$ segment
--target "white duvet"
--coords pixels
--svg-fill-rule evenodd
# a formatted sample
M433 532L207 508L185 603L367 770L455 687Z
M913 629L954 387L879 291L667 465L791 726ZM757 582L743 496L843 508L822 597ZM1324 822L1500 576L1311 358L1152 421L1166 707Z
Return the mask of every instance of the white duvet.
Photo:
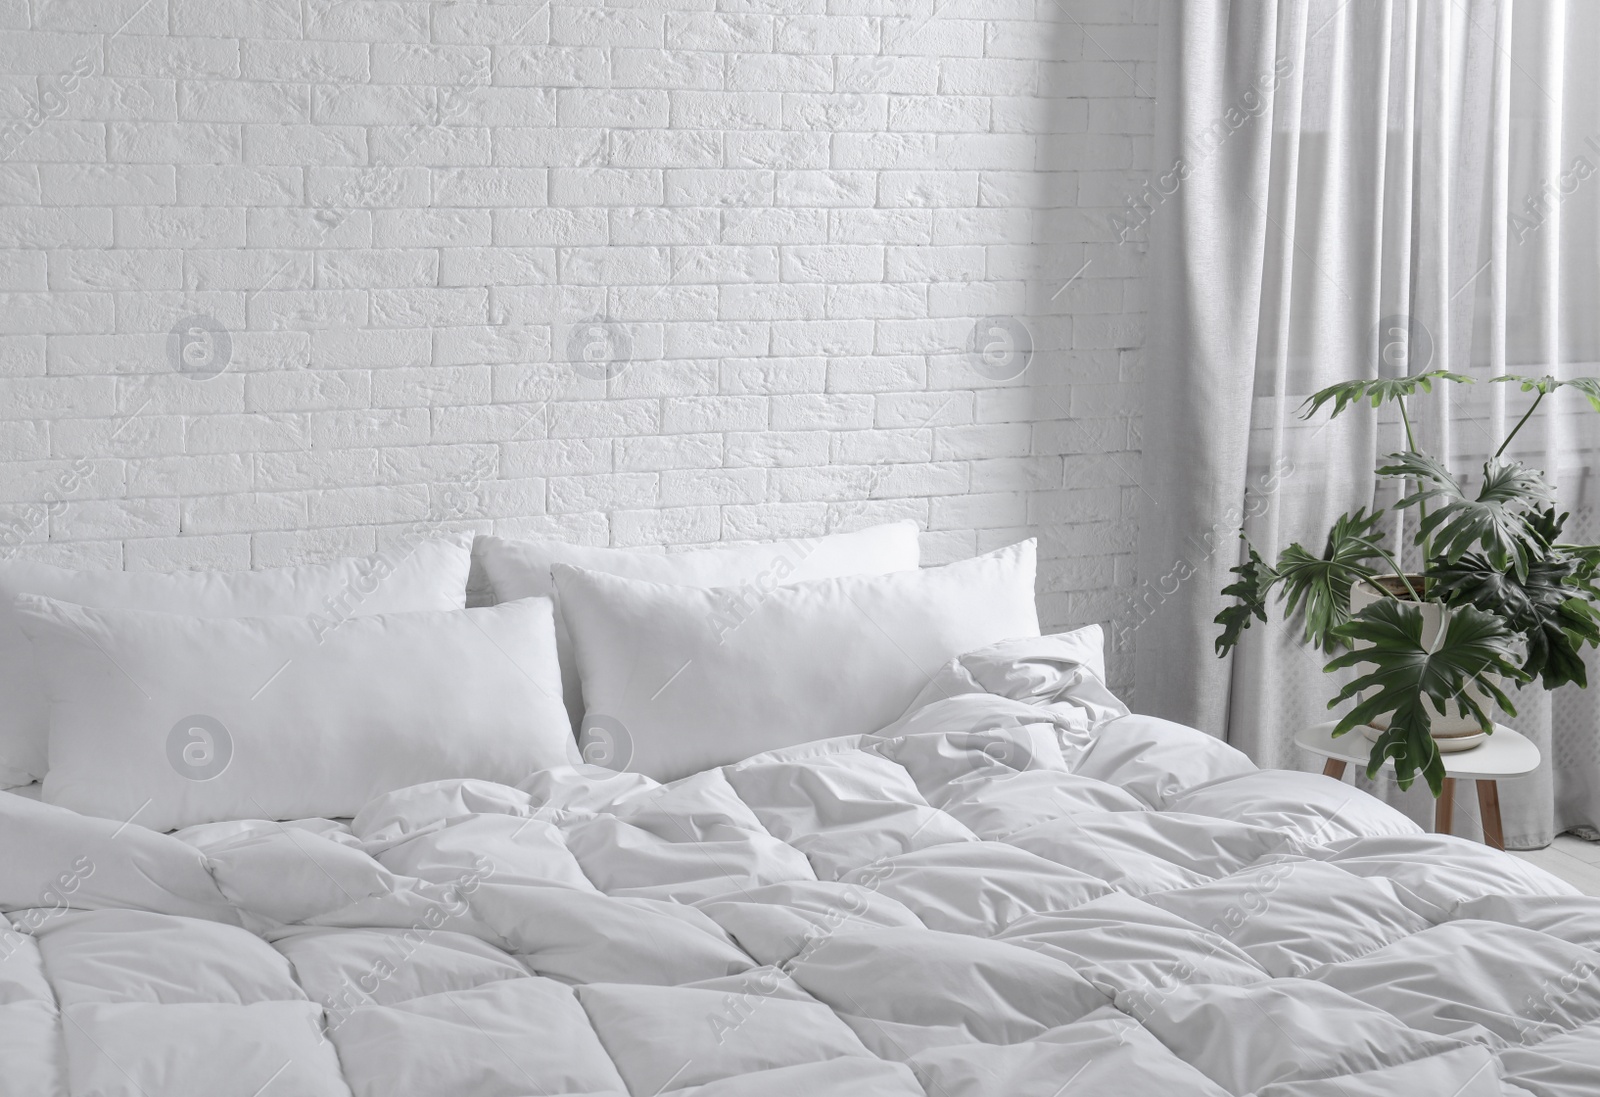
M1373 798L1321 776L1258 770L1238 752L1196 731L1138 715L1108 720L1072 686L1082 673L1041 638L967 657L882 734L768 754L670 784L579 769L539 772L519 788L464 780L416 786L372 800L354 820L216 823L166 835L0 794L0 1094L284 1097L291 1095L695 1095L699 1097L1233 1095L1325 1097L1600 1094L1600 904L1505 853L1420 830Z

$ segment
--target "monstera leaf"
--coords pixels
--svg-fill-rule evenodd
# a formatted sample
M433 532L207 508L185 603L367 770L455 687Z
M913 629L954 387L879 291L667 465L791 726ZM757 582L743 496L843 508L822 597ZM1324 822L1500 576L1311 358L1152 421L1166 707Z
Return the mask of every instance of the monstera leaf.
M1223 596L1236 598L1235 604L1224 609L1215 617L1214 622L1223 626L1223 632L1214 642L1219 657L1227 654L1238 642L1244 630L1250 626L1252 617L1266 623L1266 600L1279 577L1247 542L1247 561L1229 570L1239 578L1221 590Z
M1580 652L1582 645L1600 643L1600 624L1590 603L1572 595L1564 583L1572 568L1571 562L1533 561L1526 579L1495 567L1481 554L1467 554L1455 563L1438 562L1430 571L1434 588L1450 606L1469 605L1498 616L1523 639L1525 654L1522 669L1530 678L1539 677L1545 689L1554 689L1571 682L1587 687L1586 668Z
M1366 379L1338 383L1316 392L1302 404L1301 417L1308 419L1329 402L1334 402L1330 418L1335 418L1353 404L1365 400L1375 408L1386 402L1412 396L1418 391L1431 392L1433 380L1445 380L1456 383L1474 383L1472 378L1441 369L1406 377Z
M1469 715L1488 731L1493 724L1468 687L1476 686L1510 716L1516 709L1494 679L1498 675L1516 682L1527 678L1513 662L1515 637L1495 615L1467 606L1445 610L1445 620L1431 647L1423 643L1424 619L1420 606L1386 598L1369 606L1339 628L1340 638L1354 649L1329 661L1327 671L1366 664L1372 668L1347 684L1329 704L1330 708L1365 693L1332 731L1336 737L1388 714L1391 726L1373 745L1367 773L1374 778L1387 757L1393 759L1400 788L1409 788L1420 770L1436 798L1442 789L1444 768L1431 734L1431 716L1426 701L1431 700L1441 713L1453 702L1463 717Z
M1320 557L1295 542L1280 555L1276 567L1269 567L1251 546L1246 562L1230 570L1240 578L1221 592L1238 600L1213 619L1225 628L1215 642L1219 657L1233 648L1253 618L1266 622L1266 602L1273 588L1281 584L1280 599L1285 601L1285 617L1302 619L1305 641L1330 653L1341 645L1333 630L1349 618L1352 585L1379 574L1367 562L1388 557L1381 545L1382 535L1372 532L1384 512L1380 510L1370 515L1362 507L1352 514L1341 515L1332 528Z
M1553 507L1529 522L1529 530L1546 551L1531 560L1526 578L1496 567L1482 554L1468 553L1455 562L1433 560L1428 571L1433 590L1449 605L1470 605L1500 617L1524 641L1525 657L1521 670L1530 677L1539 677L1545 689L1555 689L1570 682L1587 687L1586 667L1581 656L1582 645L1600 646L1600 616L1595 608L1600 595L1587 576L1594 574L1588 561L1556 544L1567 515L1557 517Z
M1416 490L1399 501L1398 508L1431 504L1436 506L1418 522L1417 544L1428 544L1447 561L1453 563L1477 547L1498 567L1515 567L1519 578L1526 578L1530 561L1539 549L1527 520L1553 502L1553 490L1540 472L1515 461L1493 458L1484 465L1484 484L1475 498L1469 498L1459 483L1437 459L1413 450L1389 455L1390 463L1378 469L1379 476L1415 479Z
M1582 377L1562 380L1549 375L1536 378L1517 375L1504 375L1490 379L1494 382L1518 384L1523 392L1536 391L1540 398L1564 387L1571 388L1585 396L1595 411L1600 412L1600 378L1592 377Z
M1335 630L1350 619L1350 594L1354 583L1375 577L1378 573L1368 562L1385 558L1380 535L1372 532L1383 513L1382 509L1368 516L1362 507L1353 514L1342 515L1331 528L1322 556L1313 556L1298 543L1291 544L1281 555L1275 570L1283 587L1286 617L1293 619L1298 614L1303 616L1305 642L1331 653L1343 644Z
M1576 568L1574 575L1574 582L1585 586L1591 594L1600 597L1600 591L1593 586L1593 582L1600 577L1600 546L1586 545L1556 544L1556 548L1574 561Z

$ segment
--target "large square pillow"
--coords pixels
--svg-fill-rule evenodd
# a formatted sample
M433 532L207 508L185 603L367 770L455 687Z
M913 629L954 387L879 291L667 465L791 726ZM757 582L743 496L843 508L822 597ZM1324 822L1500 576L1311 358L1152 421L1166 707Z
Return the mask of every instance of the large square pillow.
M1031 540L993 553L941 567L876 576L841 577L786 585L704 589L647 582L556 564L552 571L565 610L588 707L583 736L602 740L612 768L629 769L666 781L763 752L830 737L870 733L894 721L953 656L1015 637L1040 635L1034 600L1035 546Z
M749 583L780 585L851 575L873 575L917 569L920 559L917 524L908 520L846 533L773 542L666 553L578 545L549 541L512 540L489 536L479 537L472 551L484 570L497 603L531 596L556 597L556 628L564 694L575 734L580 727L585 707L580 679L558 594L552 579L552 565L564 564L623 577L660 583L705 588L738 586Z
M207 618L134 610L102 610L22 594L15 615L32 641L50 704L49 764L42 799L92 815L128 820L159 830L230 818L351 817L378 794L426 781L470 777L516 785L536 770L569 764L577 758L560 695L551 603L533 598L494 607L353 617L336 624L314 617Z
M235 572L131 572L69 569L25 561L0 562L0 787L27 783L45 776L47 709L27 642L13 609L17 594L35 594L78 604L111 609L139 609L212 617L319 614L333 622L350 616L462 608L470 562L470 534L426 541L371 557L344 559L322 564Z

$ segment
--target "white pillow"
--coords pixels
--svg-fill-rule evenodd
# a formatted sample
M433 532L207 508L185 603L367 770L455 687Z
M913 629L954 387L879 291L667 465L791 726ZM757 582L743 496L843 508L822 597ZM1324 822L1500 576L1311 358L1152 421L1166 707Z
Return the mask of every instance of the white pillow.
M666 553L574 545L559 542L510 540L489 536L479 537L474 547L498 602L532 596L558 597L550 569L558 563L629 578L698 588L781 585L851 575L875 575L917 569L920 559L917 523L908 520L872 527L855 532L750 545ZM574 733L579 730L585 708L581 684L560 602L557 597L556 628L564 694Z
M584 737L598 736L613 757L610 764L666 781L766 751L816 740L874 732L895 720L951 657L1001 640L1040 634L1034 600L1035 544L1030 540L984 556L940 567L888 575L834 578L757 591L736 588L704 589L644 582L558 564L552 569L569 624L589 709Z
M235 818L349 817L378 794L440 778L479 778L515 785L533 771L576 761L560 693L550 601L534 598L494 607L354 617L331 629L313 617L206 618L133 610L101 610L23 594L17 598L17 617L33 643L50 702L49 766L42 798L86 814L134 821L156 830Z
M331 621L371 614L460 608L463 604L470 559L470 535L421 542L405 553L393 552L314 565L236 572L132 572L68 569L24 561L0 562L0 786L25 783L45 776L47 709L26 640L12 611L17 594L28 593L101 608L140 609L212 617L321 614Z

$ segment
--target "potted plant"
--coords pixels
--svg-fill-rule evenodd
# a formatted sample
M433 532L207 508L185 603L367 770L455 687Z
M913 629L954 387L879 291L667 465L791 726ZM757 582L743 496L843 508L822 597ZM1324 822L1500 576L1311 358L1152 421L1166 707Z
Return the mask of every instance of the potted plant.
M1367 773L1373 778L1386 758L1393 758L1399 787L1408 789L1420 770L1436 798L1441 793L1444 771L1436 735L1459 731L1461 726L1493 732L1492 708L1516 715L1504 686L1538 679L1545 689L1587 684L1582 647L1600 645L1600 547L1561 542L1566 514L1557 515L1553 488L1543 473L1503 455L1545 397L1560 387L1575 388L1600 412L1600 378L1494 377L1538 395L1482 469L1482 482L1474 494L1436 458L1417 449L1405 401L1420 391L1431 392L1434 381L1469 384L1473 379L1440 369L1412 376L1343 382L1316 393L1303 405L1302 418L1309 418L1331 402L1333 418L1360 401L1397 404L1408 447L1381 462L1376 477L1402 481L1397 509L1415 508L1419 571L1407 573L1378 525L1384 511L1344 513L1332 526L1320 556L1294 542L1270 566L1246 540L1247 555L1223 593L1237 599L1215 619L1223 629L1215 644L1219 657L1232 649L1253 618L1266 622L1268 597L1276 590L1286 617L1303 623L1303 641L1331 656L1324 670L1366 667L1329 702L1330 709L1355 698L1333 733L1336 737L1364 724L1376 728Z

